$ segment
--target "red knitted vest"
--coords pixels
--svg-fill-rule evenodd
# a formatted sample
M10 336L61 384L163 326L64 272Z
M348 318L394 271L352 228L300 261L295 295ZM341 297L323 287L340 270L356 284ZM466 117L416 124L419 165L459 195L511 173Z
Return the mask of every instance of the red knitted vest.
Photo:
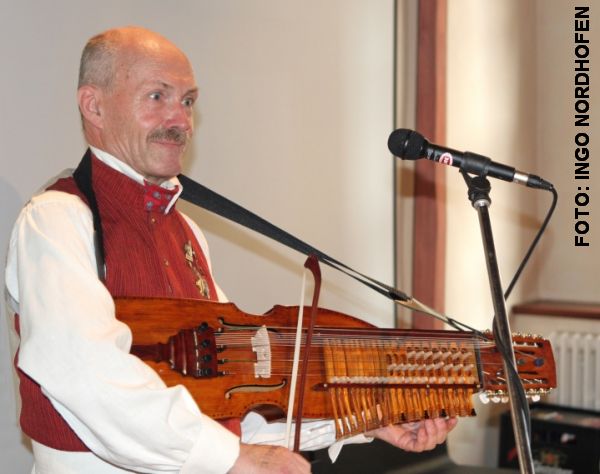
M173 208L168 214L144 210L145 187L92 157L93 185L100 212L104 237L106 268L106 287L113 296L169 297L176 298L202 298L197 282L200 274L208 285L209 299L217 300L216 290L204 255L191 230L179 212ZM54 408L37 383L17 368L20 381L20 392L22 403L20 422L22 430L35 441L55 449L70 451L90 451ZM76 194L85 201L72 178L62 178L47 189ZM239 420L231 420L224 425L239 435ZM189 245L193 248L194 262L192 266L188 265Z

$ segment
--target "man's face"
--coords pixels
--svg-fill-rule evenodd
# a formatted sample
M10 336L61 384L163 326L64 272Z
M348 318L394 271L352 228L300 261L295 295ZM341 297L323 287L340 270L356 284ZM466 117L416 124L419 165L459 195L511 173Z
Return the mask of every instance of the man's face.
M182 158L193 131L193 112L192 107L197 97L197 89L190 64L183 54L174 49L158 48L149 55L134 51L122 54L118 63L118 71L111 88L103 92L103 118L101 136L104 149L129 165L151 182L159 183L180 173L182 165Z

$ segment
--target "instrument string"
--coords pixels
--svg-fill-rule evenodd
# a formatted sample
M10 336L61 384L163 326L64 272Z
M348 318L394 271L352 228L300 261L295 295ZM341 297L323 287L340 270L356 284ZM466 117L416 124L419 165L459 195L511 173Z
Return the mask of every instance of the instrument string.
M379 373L383 373L388 376L400 376L406 372L411 372L416 376L420 376L423 369L415 368L417 369L397 369L398 374L394 374L394 369L390 369L385 371L379 371ZM272 364L271 369L271 374L275 373L278 370L284 369L284 373L291 374L291 360L277 364ZM248 363L247 367L253 366L256 362L251 360L224 360L222 364L223 365L227 364L228 367L237 366L244 366ZM491 372L495 369L503 367L501 363L487 363L485 364L481 364L481 368ZM346 368L350 371L360 369L364 372L369 372L363 370L364 368L363 364L346 364ZM472 370L475 368L460 366L454 366L445 370L456 372L463 370ZM324 374L325 370L318 369L318 374ZM311 363L320 362L322 361L311 359ZM248 370L248 372L253 371L254 370ZM315 376L315 372L311 373ZM365 373L364 375L369 375Z
M347 334L334 334L330 335L319 332L314 335L315 342L324 343L329 343L334 341L340 344L350 344L361 341L376 342L395 342L408 344L413 343L425 343L436 345L468 344L474 347L488 347L495 346L494 341L490 340L482 341L463 338L423 337L402 336L394 335L375 335L355 334L351 333ZM248 334L215 334L216 338L220 341L229 341L230 344L247 342L254 334L253 332ZM296 335L288 334L271 335L270 340L271 345L293 345ZM300 339L305 340L305 335Z
M387 350L422 351L426 350L436 353L457 353L472 350L483 350L496 347L496 343L490 339L485 341L450 338L446 339L423 337L395 336L386 336L352 335L352 337L331 337L320 334L315 334L311 346L326 347L332 345L336 347L355 348L359 350L363 348L371 348ZM252 347L251 336L242 334L216 334L217 344L229 347ZM295 347L295 336L282 334L271 337L270 344L272 348L283 347ZM528 348L535 348L536 344L514 343L514 349L515 353L525 358L534 358L535 356L528 352ZM301 341L304 343L304 336Z

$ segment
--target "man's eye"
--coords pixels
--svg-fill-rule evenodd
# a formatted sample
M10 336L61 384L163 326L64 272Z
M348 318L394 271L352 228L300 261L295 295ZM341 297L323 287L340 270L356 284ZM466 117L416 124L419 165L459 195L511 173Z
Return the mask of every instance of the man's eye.
M187 107L191 107L194 103L194 99L192 98L187 98L182 101L182 104Z
M154 92L149 95L150 99L155 100L160 100L161 96L161 93L157 92Z

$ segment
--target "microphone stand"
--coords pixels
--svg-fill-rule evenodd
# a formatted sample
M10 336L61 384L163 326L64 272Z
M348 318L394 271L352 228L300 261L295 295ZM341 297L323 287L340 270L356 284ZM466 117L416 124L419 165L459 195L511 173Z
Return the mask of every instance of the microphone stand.
M516 368L516 362L512 345L512 339L498 267L489 213L491 185L487 179L479 176L471 177L465 171L460 170L468 187L468 197L478 214L487 268L495 315L494 328L494 336L499 346L502 341L510 342L508 349L510 360L503 359L504 370L508 391L511 413L511 418L515 439L521 474L535 474L530 443L530 433L523 403L526 399L519 379L511 376L509 364Z

